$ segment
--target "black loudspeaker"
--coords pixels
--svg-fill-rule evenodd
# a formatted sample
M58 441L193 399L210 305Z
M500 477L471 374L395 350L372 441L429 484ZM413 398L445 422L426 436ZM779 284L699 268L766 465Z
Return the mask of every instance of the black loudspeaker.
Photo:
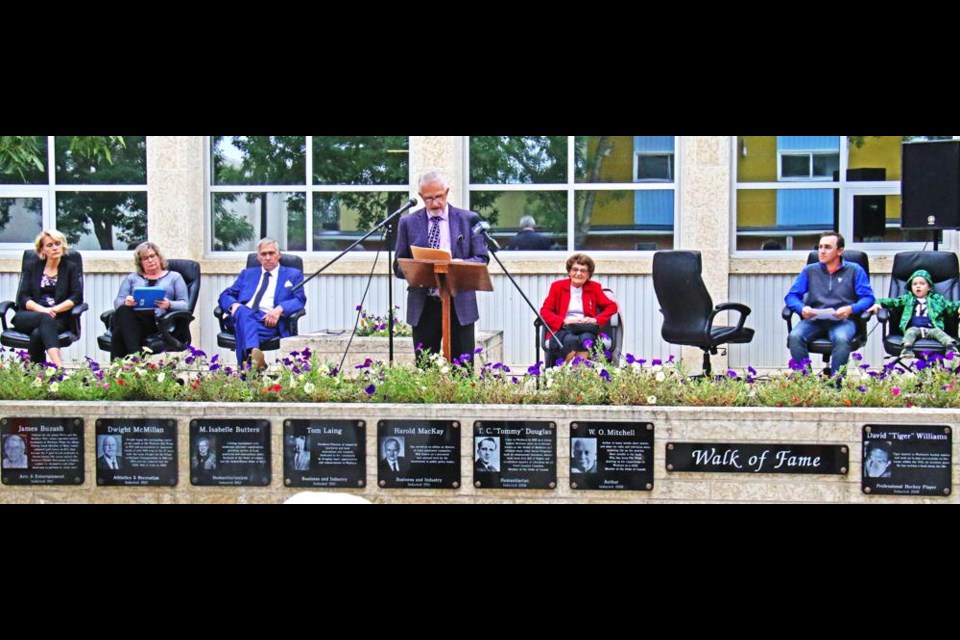
M960 229L960 140L904 143L902 148L902 229Z

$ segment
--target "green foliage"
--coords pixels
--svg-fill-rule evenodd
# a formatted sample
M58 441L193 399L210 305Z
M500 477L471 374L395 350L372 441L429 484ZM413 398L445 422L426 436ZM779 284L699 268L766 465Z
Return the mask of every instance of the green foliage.
M387 326L389 322L389 313L382 316L369 314L361 308L358 308L359 315L356 334L359 337L388 337ZM402 320L399 315L400 309L399 305L394 305L393 324L393 335L399 337L412 336L412 327Z

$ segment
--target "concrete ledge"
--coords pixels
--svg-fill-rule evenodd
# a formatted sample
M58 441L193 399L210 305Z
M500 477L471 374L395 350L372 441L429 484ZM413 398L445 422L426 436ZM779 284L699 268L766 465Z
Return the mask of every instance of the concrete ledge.
M650 503L784 502L865 503L881 502L958 504L958 491L947 497L865 496L861 491L861 429L866 424L957 426L957 411L946 409L770 409L742 408L479 405L208 403L199 404L134 402L121 403L17 402L0 400L0 417L83 417L86 479L81 486L29 487L0 486L0 503L90 502L151 503L281 503L304 489L283 487L283 419L361 419L374 427L367 430L366 489L333 491L358 495L375 503L595 502ZM655 485L653 491L574 491L570 489L570 422L579 420L648 421L655 425L654 464ZM378 489L376 421L384 419L445 419L461 421L461 486L456 490ZM473 422L477 420L552 420L558 423L556 490L484 490L473 488ZM850 470L846 476L666 472L665 462L666 443L671 440L742 443L842 444L850 447ZM160 418L177 420L179 484L171 488L97 487L95 479L95 421L99 418ZM188 424L194 418L261 418L271 421L273 481L263 488L198 487L190 484ZM960 438L952 438L952 477L956 480L960 458Z

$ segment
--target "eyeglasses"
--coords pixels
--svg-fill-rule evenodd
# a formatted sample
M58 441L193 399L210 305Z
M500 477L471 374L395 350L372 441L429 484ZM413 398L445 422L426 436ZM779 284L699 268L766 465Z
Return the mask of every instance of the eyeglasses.
M428 204L434 202L439 202L445 200L447 194L445 193L440 195L434 196L421 196L425 203Z
M589 268L585 267L577 267L575 266L570 269L570 273L589 273Z
M59 247L63 245L64 244L60 241L52 241L44 244L43 247L48 248Z
M158 259L158 257L155 253L150 255L145 255L141 257L141 262L144 262L150 260Z

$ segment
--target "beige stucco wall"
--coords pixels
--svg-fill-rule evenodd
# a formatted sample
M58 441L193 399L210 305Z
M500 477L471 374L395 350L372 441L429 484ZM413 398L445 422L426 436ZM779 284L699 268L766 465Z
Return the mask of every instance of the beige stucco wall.
M594 502L650 503L694 502L959 503L957 493L944 497L866 496L861 491L861 430L866 424L945 425L955 429L955 410L882 409L731 409L727 408L468 405L263 404L89 403L41 402L28 404L6 401L0 402L0 415L7 417L80 417L84 419L86 481L79 487L0 487L0 503L67 502L220 503L280 503L302 489L283 487L283 419L358 419L367 422L366 459L367 487L350 491L375 503ZM652 422L655 427L655 485L652 491L577 491L570 489L570 422L575 420ZM550 420L557 423L557 488L552 490L484 490L473 488L473 424L475 420L519 420ZM379 419L454 420L461 422L461 486L456 489L381 489L376 486L377 467L376 424ZM178 420L179 485L172 488L97 487L95 477L95 419L100 418L159 418ZM260 418L271 421L273 478L268 487L216 488L191 486L189 476L188 421L197 418ZM666 444L671 441L682 442L831 444L849 446L850 469L848 475L826 475L668 472L665 467ZM960 443L952 438L952 475L956 479L960 458Z

